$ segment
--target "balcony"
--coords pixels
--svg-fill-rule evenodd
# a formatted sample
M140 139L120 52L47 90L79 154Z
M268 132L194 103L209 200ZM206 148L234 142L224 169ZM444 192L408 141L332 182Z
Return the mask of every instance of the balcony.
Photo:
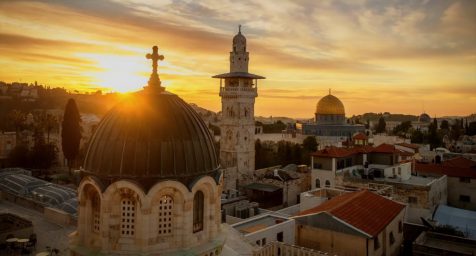
M257 97L257 87L229 87L221 86L220 89L219 95L222 96L240 96Z

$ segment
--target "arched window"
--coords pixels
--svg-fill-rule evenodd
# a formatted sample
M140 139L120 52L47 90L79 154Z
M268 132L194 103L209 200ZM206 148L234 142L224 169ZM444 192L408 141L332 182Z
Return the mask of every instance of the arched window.
M135 226L135 201L131 199L122 199L121 202L121 233L122 237L130 237L134 236Z
M194 196L193 207L193 233L203 230L204 201L204 197L203 192L199 191L197 191Z
M92 228L93 232L98 233L100 232L100 200L99 196L96 191L92 197L91 203L92 211Z
M173 229L172 225L173 207L173 200L171 196L165 195L160 199L159 203L158 218L158 236L166 236L171 234Z
M325 186L328 187L330 187L330 181L328 180L325 181Z
M321 180L317 179L315 181L315 186L316 188L320 188L320 181Z

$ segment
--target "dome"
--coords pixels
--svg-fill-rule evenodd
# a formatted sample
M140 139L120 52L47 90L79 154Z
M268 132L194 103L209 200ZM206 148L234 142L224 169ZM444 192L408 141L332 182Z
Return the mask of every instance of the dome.
M336 97L330 94L326 96L322 98L321 98L317 104L316 111L316 115L345 115L345 111L343 103Z
M206 125L195 111L185 102L176 95L169 92L147 89L134 94L114 107L104 116L91 139L82 172L96 176L107 183L123 178L132 179L147 187L161 179L170 179L180 181L186 185L201 175L212 175L219 169L213 138Z
M241 50L242 48L245 52L246 50L246 38L241 33L241 25L239 25L239 30L238 34L236 34L233 38L233 43L234 51Z
M427 123L431 122L431 118L428 114L424 113L422 113L419 117L418 121L423 123Z
M241 33L240 31L238 34L233 37L233 44L235 45L242 44L240 45L245 45L246 43L246 39Z

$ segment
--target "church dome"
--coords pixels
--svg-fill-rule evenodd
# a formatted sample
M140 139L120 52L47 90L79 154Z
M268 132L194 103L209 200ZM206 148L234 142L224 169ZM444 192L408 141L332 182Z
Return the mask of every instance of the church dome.
M99 124L91 140L84 164L83 172L99 177L107 183L124 178L131 179L147 187L161 179L168 179L177 180L187 185L197 177L203 175L213 175L219 167L214 145L214 140L206 125L195 111L177 95L149 88L132 95L117 105L107 113Z
M343 103L336 97L330 94L320 99L316 107L316 115L345 115L345 111Z
M427 123L431 122L431 118L428 114L424 113L422 113L419 117L418 121L423 123Z

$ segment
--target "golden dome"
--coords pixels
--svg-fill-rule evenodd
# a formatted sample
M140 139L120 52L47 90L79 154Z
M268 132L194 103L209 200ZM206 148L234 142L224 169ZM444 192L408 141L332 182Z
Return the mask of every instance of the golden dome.
M345 111L343 103L336 97L330 94L320 99L316 107L316 114L319 115L345 115Z

